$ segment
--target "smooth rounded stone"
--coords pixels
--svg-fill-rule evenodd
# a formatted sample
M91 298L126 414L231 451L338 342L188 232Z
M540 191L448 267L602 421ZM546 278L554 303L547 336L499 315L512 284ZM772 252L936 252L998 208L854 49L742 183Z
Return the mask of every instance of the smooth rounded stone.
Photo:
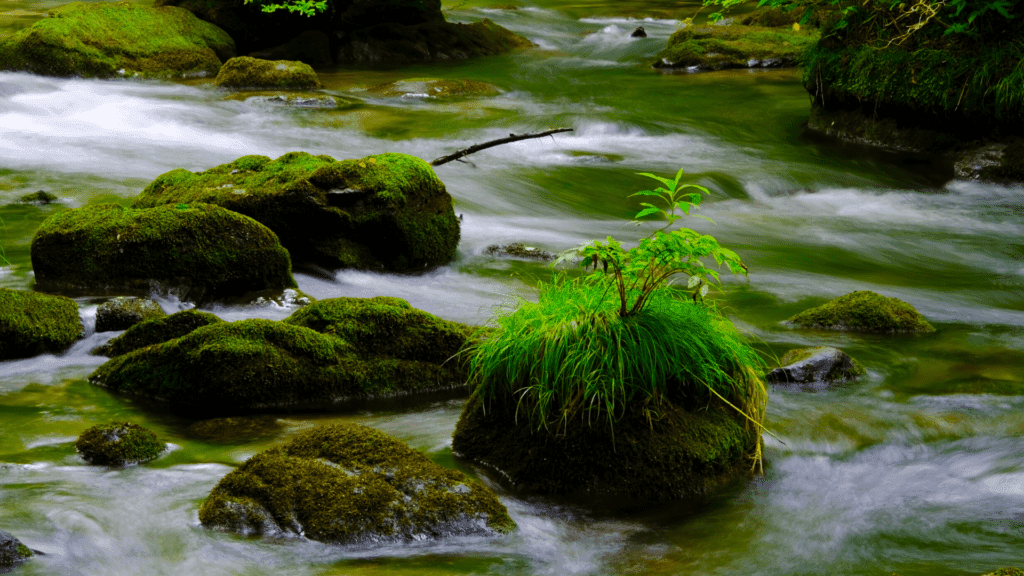
M554 254L539 248L519 242L506 245L491 245L486 248L484 252L488 255L502 257L513 257L549 261L555 258Z
M653 65L657 68L679 68L697 71L731 68L795 67L803 51L816 43L820 35L817 30L795 30L791 28L773 28L732 24L707 26L687 26L675 32L669 39L666 48L657 54Z
M128 296L120 296L107 301L98 306L96 318L96 332L117 331L125 330L139 323L144 321L163 317L167 315L157 302L150 299Z
M260 415L256 416L230 417L209 419L194 423L187 428L186 433L189 437L214 442L233 442L249 440L279 433L284 430L284 424L278 419L272 416Z
M165 446L154 433L138 425L126 422L98 425L88 429L80 435L74 445L77 450L88 463L96 465L119 466L142 463L152 460L165 450Z
M416 157L394 153L379 154L360 159L338 161L328 156L293 151L273 161L264 156L247 156L196 174L180 168L157 177L135 200L132 206L141 208L180 203L208 202L248 216L273 229L296 262L306 262L329 268L382 269L396 271L419 271L446 264L454 258L461 232L453 206L453 200L428 163Z
M358 107L363 103L359 100L321 93L309 92L287 92L246 91L231 93L225 96L224 100L239 100L251 103L257 103L269 106L279 106L303 109L342 110Z
M112 357L119 356L144 347L165 342L185 335L200 327L222 322L220 318L211 313L190 309L145 320L130 327L122 334L94 350L91 354Z
M476 329L447 321L410 307L406 301L385 296L367 299L351 298L323 299L307 306L283 321L255 319L216 323L198 328L181 337L116 356L98 368L89 379L93 383L123 393L142 396L170 404L179 411L211 417L243 414L276 409L323 409L351 399L379 398L462 387L467 379L464 363L453 359Z
M21 564L34 555L33 552L10 533L0 530L0 569L11 568Z
M499 94L500 90L495 86L482 82L470 80L423 78L413 78L367 88L366 92L375 96L413 98L440 98L490 96Z
M300 61L314 67L321 67L330 66L333 62L328 35L318 30L307 30L286 43L249 54L249 56L266 60L285 60Z
M39 293L0 288L0 360L29 357L47 353L60 353L83 335L83 327L78 311L78 304L69 298Z
M117 77L162 77L215 75L220 68L222 62L234 56L234 43L227 33L180 8L170 7L157 8L126 2L74 2L49 10L49 18L40 20L0 43L0 70L17 70L52 76Z
M773 370L767 375L767 381L781 385L803 385L807 386L844 384L854 380L865 373L864 368L855 360L842 351L832 347L821 346L789 350L780 360L780 367Z
M221 68L214 82L216 86L224 88L239 88L300 89L320 89L321 84L316 74L308 64L298 61L276 60L274 61L243 56L229 59Z
M896 298L886 297L870 291L856 291L833 300L821 306L806 310L788 319L787 324L808 328L848 331L881 333L932 332L936 330L912 306Z
M647 34L643 26L638 26L630 35L630 37L635 38L647 38Z
M43 190L39 190L39 191L21 196L19 202L28 204L47 205L58 201L60 199L55 195Z
M201 523L207 527L245 534L274 535L300 535L313 540L341 544L374 544L417 541L455 536L487 536L512 532L516 525L491 489L457 471L441 467L406 444L382 432L355 423L319 427L303 433L287 443L255 455L222 479L198 511Z
M92 205L52 215L41 224L31 243L31 258L38 289L86 294L176 292L182 299L202 302L235 298L262 291L279 291L295 286L288 252L279 243L276 235L257 221L218 206L194 203L164 205L149 209L131 209L115 204Z

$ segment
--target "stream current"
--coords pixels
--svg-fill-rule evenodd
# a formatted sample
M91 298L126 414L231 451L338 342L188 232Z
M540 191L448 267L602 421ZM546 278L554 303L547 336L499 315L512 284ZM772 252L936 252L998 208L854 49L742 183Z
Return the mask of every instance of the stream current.
M88 352L117 334L93 332L97 299L78 298L87 336L62 355L0 362L0 527L45 554L16 569L16 574L153 575L734 574L954 575L1024 564L1024 225L1021 188L958 182L929 158L889 155L818 138L804 131L810 103L795 69L663 74L648 67L684 13L653 9L661 18L636 19L645 3L536 1L511 11L468 3L448 12L448 20L469 21L487 17L531 39L538 47L512 56L384 70L320 70L325 92L362 101L349 109L302 109L227 99L206 80L177 83L79 80L0 72L0 243L11 265L0 269L0 286L27 289L32 285L29 244L36 227L54 211L105 201L127 202L160 173L179 167L200 171L250 153L276 157L293 149L351 159L393 150L431 159L488 139L564 126L575 132L493 148L437 169L465 219L456 261L417 277L352 271L295 275L302 290L316 297L395 295L443 318L482 325L497 307L535 297L535 284L552 273L541 263L488 256L486 246L521 241L553 252L606 235L633 242L651 230L627 225L638 204L625 196L652 184L636 172L672 175L680 168L714 192L699 212L715 221L683 221L737 251L751 270L748 278L727 278L717 303L771 358L797 346L838 346L865 364L867 376L843 388L808 391L773 388L768 406L765 475L732 483L705 503L613 513L519 494L451 456L450 439L464 399L422 399L355 407L335 413L276 413L262 432L231 441L202 440L186 432L192 421L92 386L85 379L104 360ZM315 424L354 421L392 433L440 463L485 479L508 507L520 530L503 538L465 538L370 547L338 547L300 539L252 539L206 530L198 524L197 507L219 479L245 459ZM780 323L794 313L857 289L907 300L938 328L931 336L884 336L793 330ZM115 470L85 465L72 446L76 436L90 425L126 419L155 431L172 449L151 464ZM500 95L466 99L374 98L364 88L417 76L480 80L500 87ZM0 0L0 37L29 24L54 2ZM210 309L225 319L286 317L294 307L272 302ZM16 198L39 189L58 195L59 205L17 205ZM168 296L160 299L168 313L191 306ZM641 24L649 38L628 37Z

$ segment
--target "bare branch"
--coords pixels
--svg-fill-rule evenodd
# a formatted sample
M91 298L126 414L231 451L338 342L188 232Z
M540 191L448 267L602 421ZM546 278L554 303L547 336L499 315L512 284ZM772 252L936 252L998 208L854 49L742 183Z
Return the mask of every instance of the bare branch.
M431 166L438 166L455 160L459 160L465 156L492 147L513 142L529 139L539 138L563 132L570 132L574 130L570 128L560 128L537 133L523 134L519 135L511 134L508 137L490 141L481 144L477 144L456 152L450 155L438 158L432 161Z

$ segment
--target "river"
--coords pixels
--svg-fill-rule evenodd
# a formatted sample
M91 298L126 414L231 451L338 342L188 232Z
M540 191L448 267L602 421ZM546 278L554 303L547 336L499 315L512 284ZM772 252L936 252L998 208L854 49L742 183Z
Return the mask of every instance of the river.
M300 109L227 99L205 79L179 83L79 80L0 72L0 243L12 265L0 268L0 286L27 289L32 283L28 246L36 226L58 209L131 198L156 176L173 168L205 169L247 154L279 155L295 150L349 159L393 150L432 159L463 147L509 134L569 126L575 132L501 146L437 168L465 219L456 261L418 277L353 271L295 275L302 290L316 297L395 295L447 319L482 325L497 307L535 296L535 283L551 275L545 264L488 256L486 246L520 241L552 251L609 235L633 242L650 231L627 224L638 204L626 196L653 183L636 172L672 175L680 168L714 192L699 211L714 221L684 221L737 251L751 270L748 278L727 278L717 303L770 357L807 344L839 346L866 365L868 375L846 387L812 391L773 388L768 406L765 475L730 485L705 503L614 513L514 493L451 455L450 438L464 400L449 398L357 407L338 413L283 413L259 435L227 441L204 440L187 432L193 422L92 386L84 379L103 361L88 352L114 335L92 330L98 300L78 299L88 335L64 354L0 363L0 526L46 554L17 569L16 574L318 575L569 574L760 574L927 575L975 574L1024 562L1024 206L1021 188L949 181L948 169L928 158L883 154L805 134L809 103L796 69L663 74L647 66L693 3L526 0L514 11L475 1L448 11L449 20L471 21L485 16L533 40L539 47L515 55L382 71L341 69L320 71L326 92L362 101L349 110ZM392 433L442 464L459 468L492 484L520 527L512 536L355 548L298 540L249 539L203 529L197 520L198 505L219 479L246 458L317 423L358 422ZM885 336L794 330L780 324L794 313L852 291L865 289L904 299L938 328L931 336ZM154 463L118 470L86 466L72 447L77 434L93 424L127 419L155 431L172 449ZM415 76L481 80L499 87L499 95L455 100L372 97L364 88ZM0 36L32 22L52 1L2 0ZM293 308L273 303L210 309L226 319L286 317ZM16 198L39 189L57 194L60 205L17 205ZM189 305L165 296L159 300L169 313ZM634 19L647 5L658 18ZM628 37L641 24L649 38Z

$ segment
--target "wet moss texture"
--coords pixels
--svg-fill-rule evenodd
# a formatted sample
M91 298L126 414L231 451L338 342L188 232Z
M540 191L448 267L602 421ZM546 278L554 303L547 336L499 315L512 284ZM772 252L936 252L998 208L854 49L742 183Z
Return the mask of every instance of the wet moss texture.
M32 551L11 534L5 531L0 530L0 570L4 570L21 564L33 555Z
M717 70L727 68L741 68L797 66L804 52L818 40L820 34L816 29L794 30L790 27L775 28L733 24L729 25L687 26L677 31L671 36L665 49L658 54L654 66L660 68L686 68L695 67L700 70Z
M81 337L84 329L79 316L77 303L69 298L32 292L0 288L0 360L29 357L45 353L59 353Z
M126 422L98 425L88 429L80 435L75 444L75 448L87 462L97 465L118 466L141 463L154 459L165 449L165 445L150 431L138 425Z
M857 291L835 299L821 306L804 311L790 318L787 323L807 328L882 333L921 332L931 332L935 329L912 306L896 298L886 297L870 291Z
M125 330L136 324L148 320L161 318L167 315L162 308L153 300L135 297L126 297L122 296L111 299L99 305L96 317L96 332Z
M114 204L98 204L55 214L43 222L31 241L31 256L37 289L97 294L134 292L146 294L155 289L176 291L184 300L207 301L241 296L252 292L283 289L295 286L288 252L280 245L274 233L254 220L217 206L201 204L164 205L151 209L130 209Z
M247 534L299 534L314 540L344 544L359 544L418 540L456 535L486 535L508 533L516 526L491 490L476 481L469 480L460 472L443 468L391 436L357 424L342 424L315 428L282 445L256 455L221 480L198 511L203 526Z
M149 77L216 74L223 61L234 56L234 42L224 31L197 18L186 10L172 7L155 8L127 2L74 2L49 10L50 17L39 21L0 43L0 70L21 70L45 75L99 77L138 76Z
M282 60L266 60L243 56L230 59L222 66L214 82L217 87L228 88L308 89L320 89L321 84L316 74L310 66L301 62Z
M124 333L94 350L92 354L112 357L119 356L144 347L169 341L183 336L198 328L224 321L211 313L191 309L178 312L173 314L145 320L128 328Z
M453 259L460 235L459 224L453 208L453 200L428 163L404 154L386 153L355 160L337 161L328 156L315 156L302 152L292 152L272 161L264 156L246 156L197 174L180 168L162 175L149 185L132 204L137 209L169 204L205 202L215 204L258 220L277 234L296 262L310 262L333 268L385 269L395 271L416 271L448 263Z

